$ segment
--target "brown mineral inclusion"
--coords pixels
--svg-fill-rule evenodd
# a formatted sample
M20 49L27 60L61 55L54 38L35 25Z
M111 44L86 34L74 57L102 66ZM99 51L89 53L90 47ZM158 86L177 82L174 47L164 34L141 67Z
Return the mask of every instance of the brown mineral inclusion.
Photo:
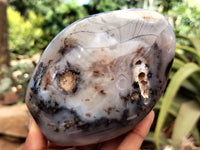
M65 91L68 93L72 92L72 91L74 88L76 84L77 75L76 77L75 73L73 73L70 71L66 71L66 72L62 74L59 78L60 87Z

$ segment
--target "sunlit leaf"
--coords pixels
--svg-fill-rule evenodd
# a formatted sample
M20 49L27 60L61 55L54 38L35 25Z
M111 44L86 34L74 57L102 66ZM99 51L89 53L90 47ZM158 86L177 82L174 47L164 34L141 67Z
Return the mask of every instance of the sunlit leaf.
M185 63L182 61L176 58L175 57L172 67L174 69L178 69L184 65Z
M182 82L189 76L193 73L197 71L200 71L200 67L193 63L187 63L177 71L169 84L169 87L168 85L167 90L163 99L162 100L162 105L160 111L159 117L158 118L157 125L155 131L155 140L157 148L158 149L160 149L159 144L159 140L160 132L161 130L167 115L169 107L175 96L177 92L180 87Z
M193 128L198 120L200 116L200 107L197 102L191 101L190 102L186 102L181 105L180 110L177 116L174 126L172 134L172 143L174 147L178 147L178 146L183 138L188 136L190 132Z
M200 63L200 53L197 53L199 52L194 49L194 48L186 46L183 46L179 44L176 44L176 48L179 49L181 49L188 53L192 55L198 63L199 65Z
M190 40L193 44L197 50L199 55L200 53L200 39L196 38L189 38Z
M176 48L176 52L174 53L176 53L176 57L180 59L182 59L180 60L186 63L190 62L189 61L187 57L185 56L184 55L184 54L181 50L177 49Z

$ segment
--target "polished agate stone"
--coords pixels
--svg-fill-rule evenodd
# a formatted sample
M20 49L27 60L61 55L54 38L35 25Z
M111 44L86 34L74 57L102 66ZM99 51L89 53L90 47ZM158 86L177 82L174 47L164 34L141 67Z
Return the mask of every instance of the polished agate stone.
M139 9L132 9L130 10L122 10L103 13L87 17L76 22L66 28L55 37L48 46L42 56L36 68L27 91L26 99L26 103L32 115L48 140L56 144L73 146L84 145L101 142L114 138L129 131L145 117L149 113L161 96L165 88L170 68L172 64L175 52L175 38L173 30L167 19L157 12Z

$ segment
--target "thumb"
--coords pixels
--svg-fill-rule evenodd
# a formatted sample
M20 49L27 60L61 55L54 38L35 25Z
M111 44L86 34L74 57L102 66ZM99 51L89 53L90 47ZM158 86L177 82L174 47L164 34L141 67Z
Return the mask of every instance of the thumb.
M35 122L33 118L31 117L29 132L26 139L23 149L24 150L47 150L47 141L43 134L42 133L38 126Z

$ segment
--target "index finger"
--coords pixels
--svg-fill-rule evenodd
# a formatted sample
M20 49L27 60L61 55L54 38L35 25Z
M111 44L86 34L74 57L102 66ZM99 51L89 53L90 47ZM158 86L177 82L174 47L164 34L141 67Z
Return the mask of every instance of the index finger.
M128 134L119 146L118 149L119 150L136 150L140 149L142 143L145 137L148 133L149 131L154 118L154 116L155 116L153 111L152 111L136 126L135 127L131 132L128 133Z

